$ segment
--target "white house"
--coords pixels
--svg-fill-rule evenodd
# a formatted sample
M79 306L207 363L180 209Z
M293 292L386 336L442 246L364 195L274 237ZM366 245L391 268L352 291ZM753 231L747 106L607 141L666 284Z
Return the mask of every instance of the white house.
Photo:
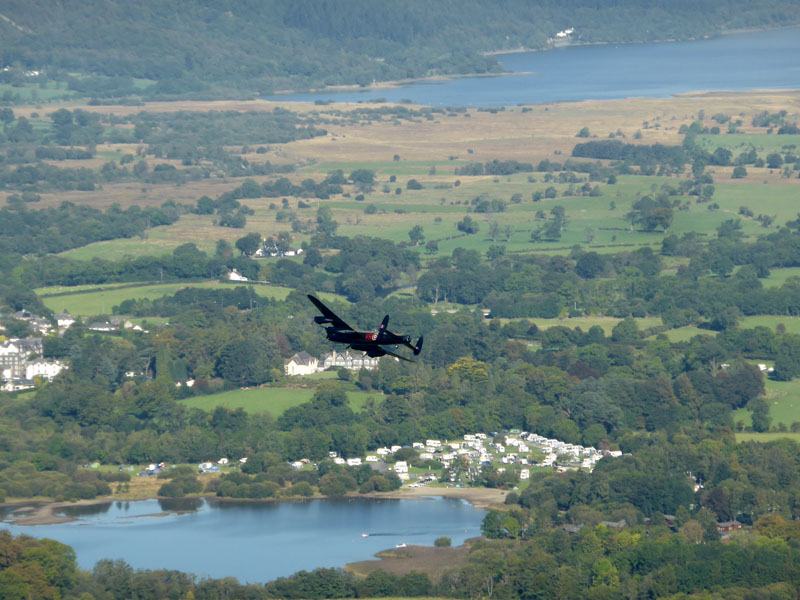
M32 380L36 377L42 377L46 379L51 380L66 367L61 361L49 361L42 359L38 359L25 364L25 379Z
M347 461L347 465L350 466L359 466L363 463L362 462L361 458L357 457L353 458L348 458Z
M309 375L319 371L319 362L317 358L313 357L303 350L284 362L284 370L286 374L290 376L305 375Z
M319 370L325 370L331 367L340 368L356 371L363 369L371 370L377 368L379 364L379 358L375 357L370 357L365 354L347 351L343 353L334 351L324 355L323 354Z
M75 319L68 313L64 312L65 313L60 313L55 316L59 329L66 329L75 323Z
M250 280L247 277L239 273L236 269L232 269L228 276L228 280L233 281L240 281L245 282Z

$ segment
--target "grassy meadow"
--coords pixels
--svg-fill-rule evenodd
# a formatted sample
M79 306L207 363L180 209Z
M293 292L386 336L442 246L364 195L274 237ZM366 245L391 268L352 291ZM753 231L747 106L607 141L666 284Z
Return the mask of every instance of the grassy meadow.
M315 392L313 388L266 388L261 388L236 390L203 396L198 396L180 402L188 407L197 408L210 412L220 405L232 410L240 408L249 413L258 414L268 413L276 418L289 408L302 404L310 400ZM347 391L350 407L355 411L359 411L369 398L379 399L379 394L354 391Z
M770 415L772 419L772 427L782 423L788 428L793 422L800 421L800 381L796 380L786 382L774 381L765 377L766 398L770 406ZM750 412L743 407L733 413L734 424L741 421L748 427L752 424Z
M539 329L544 330L554 326L561 326L571 328L575 328L579 327L585 332L594 326L598 326L602 328L606 336L610 336L614 327L622 320L621 318L597 316L587 316L583 317L544 319L539 318L531 319ZM635 318L635 320L640 330L642 330L662 325L661 319L658 317Z
M74 316L87 316L105 314L110 314L113 308L128 299L156 299L166 295L171 295L183 288L192 287L211 289L230 288L242 285L254 286L258 295L279 300L285 299L292 290L288 288L251 282L222 282L215 280L208 281L134 285L128 284L93 286L75 286L81 289L69 294L70 288L55 286L36 290L46 307L56 312L67 312ZM340 295L322 292L318 295L325 300L344 300Z

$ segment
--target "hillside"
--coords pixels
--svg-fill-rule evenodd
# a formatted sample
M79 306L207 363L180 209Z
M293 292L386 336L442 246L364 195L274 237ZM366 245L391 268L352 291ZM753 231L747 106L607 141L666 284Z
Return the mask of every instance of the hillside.
M736 29L778 27L800 23L800 4L795 0L768 0L755 4L741 0L677 0L667 10L651 0L621 0L610 4L594 0L540 1L508 0L486 4L476 0L424 2L417 0L396 4L366 0L312 1L268 0L256 3L234 0L223 2L161 2L153 0L131 3L118 0L9 0L0 11L0 65L12 67L0 73L0 83L38 83L42 89L56 81L78 95L100 98L139 96L152 97L188 96L228 97L337 84L358 84L442 74L493 72L501 68L495 59L482 52L523 47L546 48L548 39L561 29L574 28L574 43L617 43L702 37Z

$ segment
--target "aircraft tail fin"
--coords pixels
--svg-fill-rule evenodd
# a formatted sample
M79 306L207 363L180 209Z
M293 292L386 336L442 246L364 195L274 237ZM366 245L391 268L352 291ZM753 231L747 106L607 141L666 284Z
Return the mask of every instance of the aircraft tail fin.
M420 354L422 348L423 342L423 336L421 336L418 340L413 350L413 353L415 356Z
M389 315L386 315L383 319L378 330L377 338L379 344L386 338L388 322L389 322Z

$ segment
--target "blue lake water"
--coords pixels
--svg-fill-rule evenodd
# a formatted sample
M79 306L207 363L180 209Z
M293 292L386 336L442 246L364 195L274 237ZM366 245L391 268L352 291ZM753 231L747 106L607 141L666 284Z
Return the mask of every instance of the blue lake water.
M342 102L355 102L381 98L394 102L407 99L419 104L434 106L511 106L523 104L637 97L663 97L692 91L766 89L800 89L800 28L744 33L697 41L619 45L571 46L545 52L531 52L502 55L500 61L506 70L518 75L495 77L469 77L433 82L419 82L388 89L268 96L270 100L314 101L331 99Z
M456 546L466 539L480 535L480 524L485 514L461 499L432 498L419 500L359 499L331 499L296 502L223 503L202 500L180 501L152 500L126 503L118 502L68 508L63 513L78 519L70 523L22 527L3 522L0 526L16 535L22 533L39 538L51 538L72 546L76 551L80 567L90 570L100 558L123 559L136 568L180 570L214 578L233 576L244 582L264 582L299 571L323 567L343 567L346 563L371 559L375 553L401 543L431 546L437 537L448 536Z

